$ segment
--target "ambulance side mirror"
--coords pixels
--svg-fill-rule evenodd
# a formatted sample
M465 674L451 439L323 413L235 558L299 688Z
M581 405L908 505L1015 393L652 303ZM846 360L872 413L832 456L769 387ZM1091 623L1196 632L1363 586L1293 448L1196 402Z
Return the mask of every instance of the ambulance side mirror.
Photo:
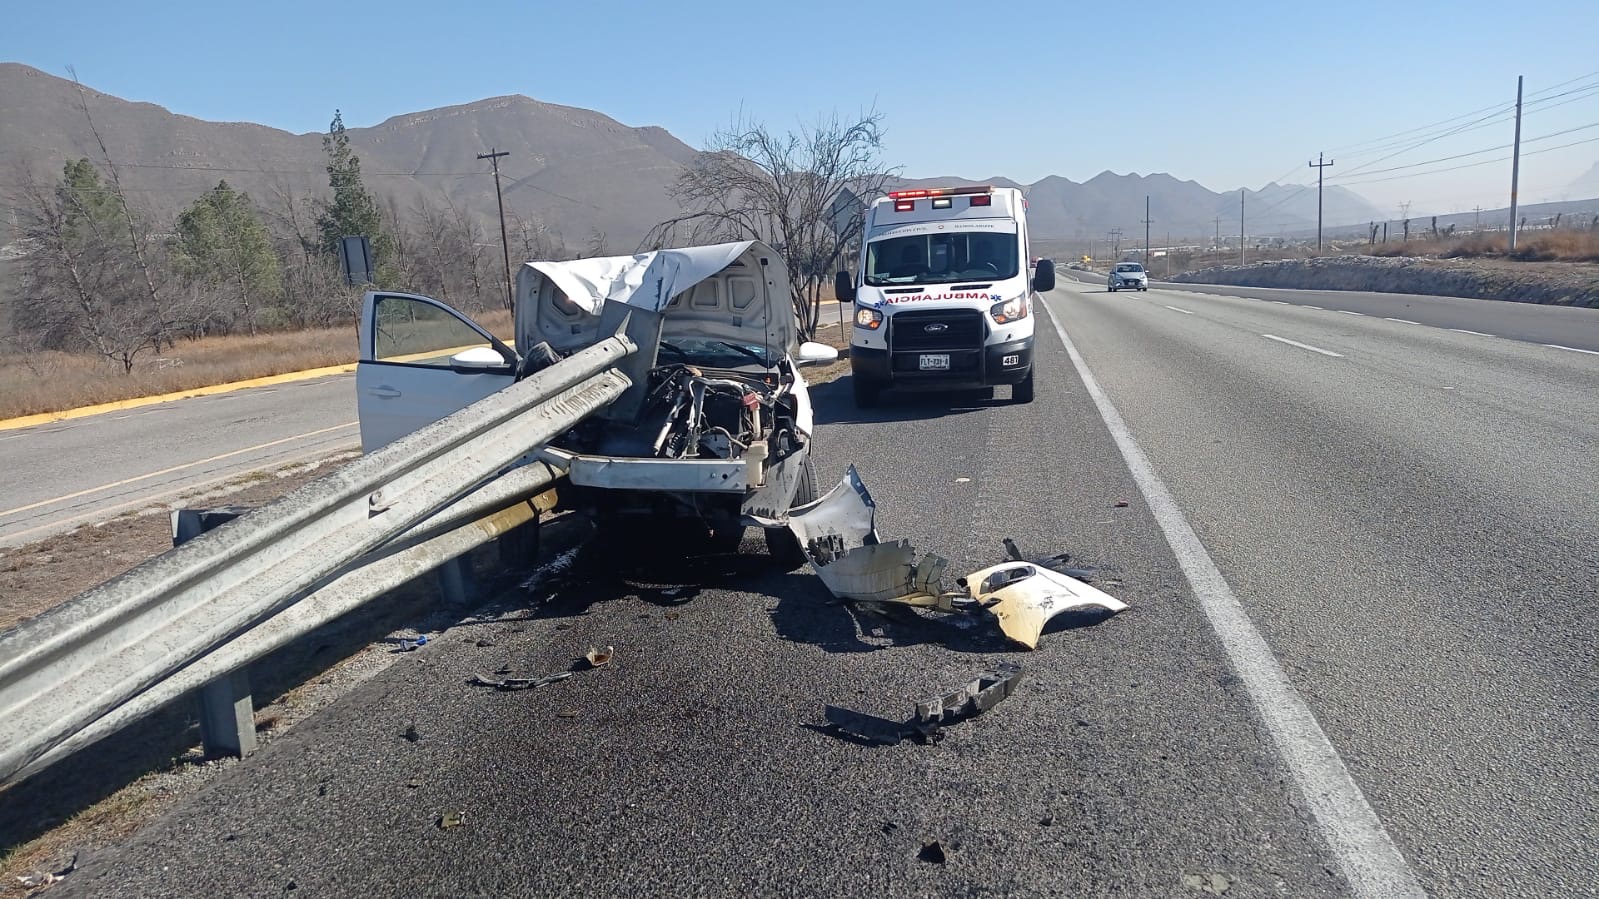
M853 303L856 299L856 290L853 278L848 271L838 271L835 275L834 289L837 300L842 303Z
M1040 293L1045 293L1055 289L1056 279L1054 263L1049 259L1041 259L1037 264L1033 278L1033 291Z

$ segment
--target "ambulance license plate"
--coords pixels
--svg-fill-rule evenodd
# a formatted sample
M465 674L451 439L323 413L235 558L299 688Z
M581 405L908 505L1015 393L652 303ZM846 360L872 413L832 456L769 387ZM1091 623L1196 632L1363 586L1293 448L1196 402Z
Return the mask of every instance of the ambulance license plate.
M919 368L923 371L944 371L950 369L950 354L920 354L919 359Z

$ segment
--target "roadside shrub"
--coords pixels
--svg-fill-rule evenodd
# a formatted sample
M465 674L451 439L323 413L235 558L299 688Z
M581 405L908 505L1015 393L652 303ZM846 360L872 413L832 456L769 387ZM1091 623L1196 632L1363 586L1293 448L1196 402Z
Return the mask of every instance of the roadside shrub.
M1507 237L1495 234L1485 235L1479 234L1463 238L1441 254L1446 258L1465 258L1500 255L1505 251L1508 241Z
M1511 257L1521 261L1599 261L1599 233L1571 231L1553 231L1518 240L1518 245Z

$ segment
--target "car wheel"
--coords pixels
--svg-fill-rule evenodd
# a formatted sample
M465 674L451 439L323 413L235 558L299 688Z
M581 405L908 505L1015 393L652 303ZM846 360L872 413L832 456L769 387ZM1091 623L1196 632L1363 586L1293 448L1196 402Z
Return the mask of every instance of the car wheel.
M1016 404L1027 404L1032 402L1034 398L1034 382L1035 368L1030 368L1024 380L1013 386L1012 401Z
M765 542L774 565L782 571L793 571L803 566L808 560L797 538L788 527L765 528ZM801 464L798 487L791 507L801 506L814 501L819 496L809 454Z
M1148 288L1146 287L1140 287L1139 290L1147 292Z
M872 408L879 404L880 386L858 375L852 375L853 398L857 408Z
M1114 287L1107 287L1107 292L1116 292L1116 288Z

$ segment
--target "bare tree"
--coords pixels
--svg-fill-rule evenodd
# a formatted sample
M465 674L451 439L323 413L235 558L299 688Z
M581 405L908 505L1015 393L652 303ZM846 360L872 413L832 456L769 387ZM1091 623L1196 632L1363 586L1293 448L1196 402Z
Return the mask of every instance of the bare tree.
M280 180L271 187L272 202L263 207L271 223L275 243L282 262L283 296L280 321L273 323L278 326L297 329L329 326L354 320L359 311L360 293L344 283L336 261L321 250L321 236L316 223L317 211L313 200L297 196L288 184Z
M139 354L159 348L160 331L151 320L127 246L115 232L120 227L108 207L109 194L100 186L87 160L67 164L67 176L56 188L21 179L13 200L18 216L18 235L23 251L18 261L22 301L14 309L14 327L37 347L70 351L87 349L131 371Z
M531 222L512 212L513 257L518 257L523 261L548 260L557 260L569 258L563 243L547 228L541 223Z
M673 195L689 212L652 228L641 249L712 240L758 239L773 245L783 256L795 295L791 298L805 338L814 338L822 291L839 264L842 253L859 232L834 233L829 207L844 188L866 198L881 193L899 170L886 167L881 159L882 115L872 111L849 123L834 114L820 118L815 125L779 135L760 122L738 117L729 128L713 136L710 149L695 158L673 187Z
M482 228L479 222L465 210L447 198L449 217L447 221L450 248L465 288L469 289L472 301L468 309L475 311L485 308L483 297L485 268L493 261L488 258L489 244L485 241ZM506 297L503 271L497 268L493 277L498 287L497 296Z

